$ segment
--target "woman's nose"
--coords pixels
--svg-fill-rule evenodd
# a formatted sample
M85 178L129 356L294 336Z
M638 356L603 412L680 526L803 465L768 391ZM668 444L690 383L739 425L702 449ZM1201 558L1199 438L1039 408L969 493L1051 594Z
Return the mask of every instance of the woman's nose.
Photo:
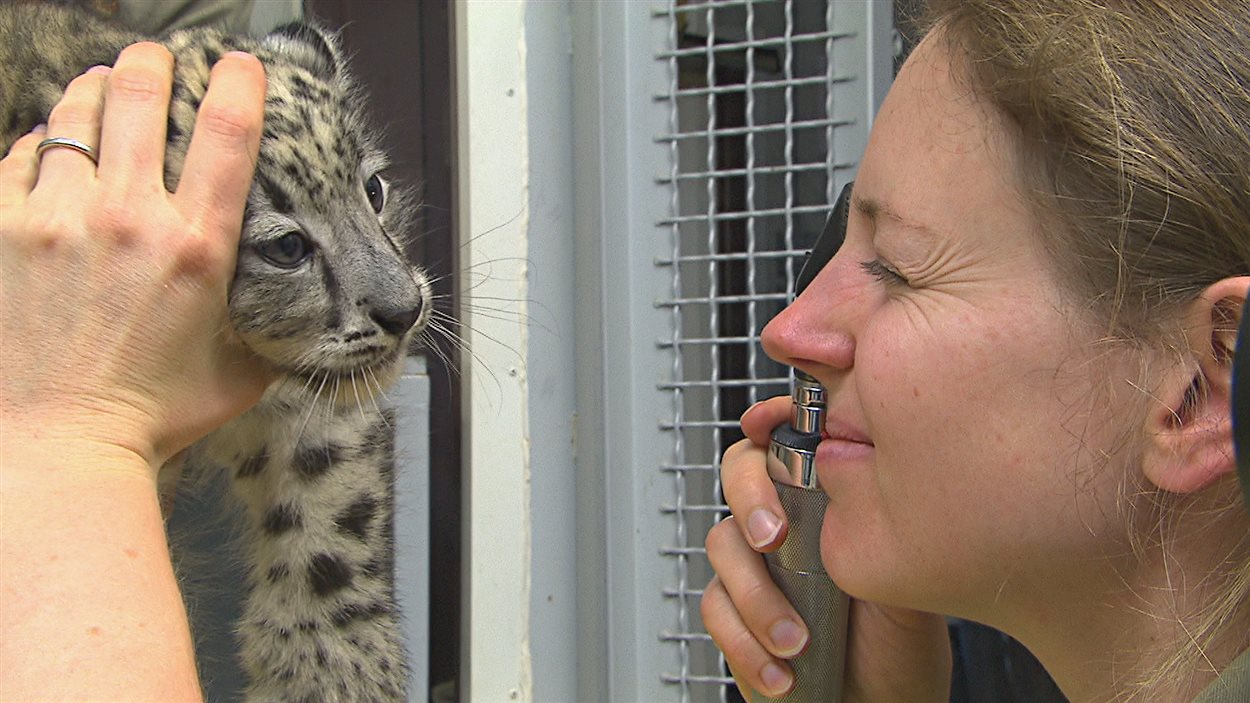
M849 309L855 295L844 280L839 282L839 263L835 257L817 276L802 294L767 324L761 335L762 346L770 358L786 365L798 368L818 377L821 371L847 371L853 366L855 353L855 338L851 328L853 319Z

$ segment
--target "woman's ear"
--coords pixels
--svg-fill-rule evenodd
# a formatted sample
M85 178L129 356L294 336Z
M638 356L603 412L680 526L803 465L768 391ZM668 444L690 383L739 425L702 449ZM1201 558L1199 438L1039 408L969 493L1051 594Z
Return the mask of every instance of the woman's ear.
M1148 416L1149 446L1144 457L1143 471L1150 482L1164 490L1176 493L1191 493L1202 490L1236 471L1232 434L1232 381L1233 355L1242 308L1250 289L1250 275L1223 279L1211 285L1190 306L1185 315L1185 328L1191 362L1171 373L1160 389L1160 403Z

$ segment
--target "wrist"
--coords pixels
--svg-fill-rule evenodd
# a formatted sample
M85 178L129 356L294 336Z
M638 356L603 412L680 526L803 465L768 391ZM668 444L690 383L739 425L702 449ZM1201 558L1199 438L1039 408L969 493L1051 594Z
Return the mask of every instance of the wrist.
M105 437L103 432L93 432L86 428L55 424L45 427L33 427L28 423L16 423L7 418L0 419L0 467L7 485L27 474L42 483L103 479L136 478L154 484L160 465L152 460L150 450L145 450L142 443L129 440L121 432L114 437Z
M114 449L136 454L150 464L160 464L156 450L160 424L159 407L149 397L128 387L95 379L81 379L85 372L65 371L67 378L47 379L45 374L35 374L36 378L24 378L20 369L0 383L0 441L5 450L34 445L62 446L68 450L112 453Z

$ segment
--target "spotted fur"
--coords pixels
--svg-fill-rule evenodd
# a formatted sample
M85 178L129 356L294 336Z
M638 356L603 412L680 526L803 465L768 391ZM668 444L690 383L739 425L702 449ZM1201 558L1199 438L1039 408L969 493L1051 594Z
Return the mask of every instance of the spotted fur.
M410 227L411 202L380 176L388 165L362 112L364 104L333 35L309 25L292 25L260 39L231 36L209 29L183 30L159 39L176 57L176 76L168 122L167 187L174 190L213 62L231 49L252 52L266 65L268 84L264 130L255 180L248 199L236 273L228 296L232 325L241 340L284 372L257 406L193 446L186 454L187 472L226 471L247 517L244 540L249 559L248 594L239 630L240 660L249 676L248 701L404 701L406 669L393 587L392 518L395 420L380 394L398 375L410 339L428 323L430 289L424 274L405 260L402 236ZM0 151L47 116L67 82L91 65L111 63L121 48L141 38L61 7L0 3Z

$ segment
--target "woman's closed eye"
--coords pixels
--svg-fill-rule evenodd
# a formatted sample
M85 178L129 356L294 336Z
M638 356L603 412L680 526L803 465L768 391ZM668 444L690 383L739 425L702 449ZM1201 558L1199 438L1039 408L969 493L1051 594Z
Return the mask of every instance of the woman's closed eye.
M875 259L867 261L861 262L860 266L864 271L877 280L887 285L910 285L908 280L892 267L879 259Z

